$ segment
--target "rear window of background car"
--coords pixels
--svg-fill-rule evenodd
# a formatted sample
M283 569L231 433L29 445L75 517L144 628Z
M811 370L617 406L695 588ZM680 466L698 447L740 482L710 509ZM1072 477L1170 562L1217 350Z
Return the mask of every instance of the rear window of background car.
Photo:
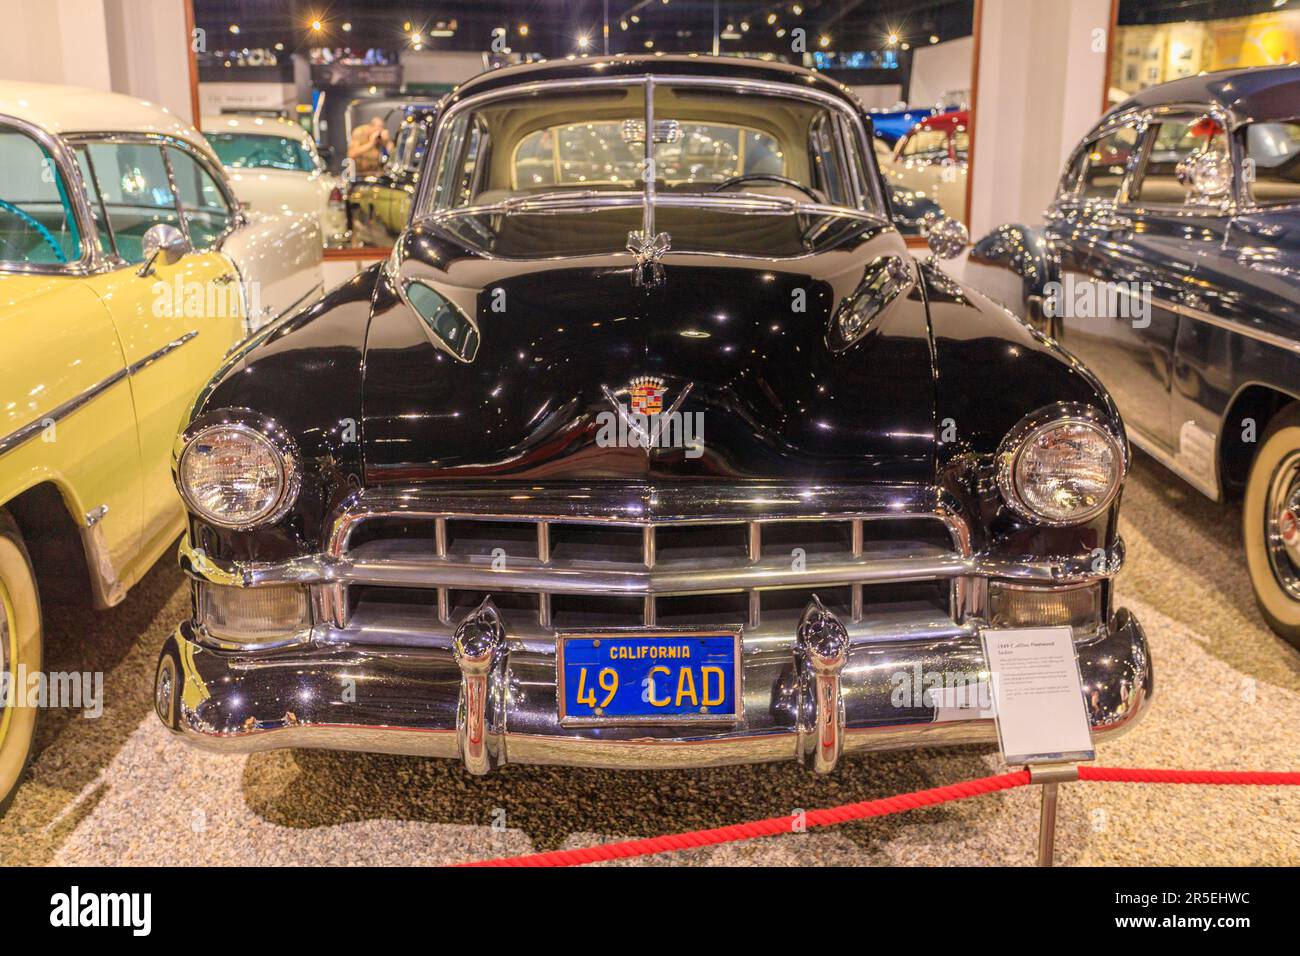
M1246 129L1246 152L1251 172L1246 178L1254 201L1262 205L1296 202L1300 197L1300 121L1253 123Z
M12 127L0 126L0 260L28 264L57 264L76 261L81 258L81 241L66 182L53 157L33 138Z

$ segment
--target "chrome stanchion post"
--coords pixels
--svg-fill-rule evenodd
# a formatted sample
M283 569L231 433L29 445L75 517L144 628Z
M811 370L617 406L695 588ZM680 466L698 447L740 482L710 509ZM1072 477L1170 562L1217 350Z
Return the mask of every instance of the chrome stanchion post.
M1055 831L1060 783L1079 780L1078 764L1073 762L1032 764L1028 766L1031 784L1042 785L1040 811L1038 851L1038 867L1053 867L1054 860Z

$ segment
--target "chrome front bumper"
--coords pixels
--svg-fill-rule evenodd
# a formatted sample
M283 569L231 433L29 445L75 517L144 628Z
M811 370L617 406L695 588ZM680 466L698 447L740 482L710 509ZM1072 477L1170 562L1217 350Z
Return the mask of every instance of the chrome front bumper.
M904 689L919 688L928 675L972 674L986 670L976 627L940 636L909 634L864 639L819 606L810 605L796 631L783 637L746 636L742 655L744 712L740 722L703 729L674 727L564 727L558 719L554 644L512 639L489 604L464 620L446 647L384 647L314 643L242 655L197 643L191 624L183 623L167 642L159 659L155 706L165 725L198 745L218 750L245 752L281 748L327 748L459 758L471 772L481 774L510 763L620 768L685 768L796 759L820 773L832 770L842 753L970 743L996 745L995 722L981 710L940 709ZM1120 734L1135 722L1152 696L1152 668L1141 624L1126 610L1119 610L1099 636L1078 644L1080 669L1093 730L1099 741Z

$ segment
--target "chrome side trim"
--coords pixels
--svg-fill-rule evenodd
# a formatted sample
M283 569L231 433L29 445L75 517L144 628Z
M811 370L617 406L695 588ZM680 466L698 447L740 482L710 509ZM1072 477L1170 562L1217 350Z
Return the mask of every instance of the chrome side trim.
M1130 441L1140 449L1194 488L1212 500L1218 502L1222 496L1217 483L1213 485L1208 484L1199 476L1189 471L1157 442L1130 424L1126 426Z
M50 410L41 417L23 426L0 439L0 456L32 439L50 424L59 422L85 405L112 386L128 377L128 369L122 368L79 394Z
M72 398L49 411L44 415L0 439L0 456L34 437L50 424L59 422L117 383L137 373L188 342L198 335L198 331L191 331L139 360L128 367L119 370Z
M1264 330L1253 328L1240 322L1220 317L1200 309L1180 303L1173 303L1166 300L1153 297L1152 302L1158 307L1194 321L1202 322L1264 343L1300 355L1300 340L1295 339Z

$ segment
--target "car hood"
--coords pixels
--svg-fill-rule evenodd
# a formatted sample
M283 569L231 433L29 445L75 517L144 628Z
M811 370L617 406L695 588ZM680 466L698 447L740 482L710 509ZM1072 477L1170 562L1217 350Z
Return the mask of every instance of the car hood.
M659 285L634 283L635 258L625 249L629 232L641 227L640 207L560 213L468 215L415 226L404 234L377 283L366 344L362 432L367 483L485 478L788 478L843 481L930 482L934 473L934 376L926 306L902 238L885 224L831 214L748 214L679 207L658 210L657 228L672 235ZM890 300L871 311L865 336L848 345L834 333L838 310L887 266L893 272ZM474 324L478 348L462 356L439 333ZM406 283L433 289L456 313L429 313L430 296Z

